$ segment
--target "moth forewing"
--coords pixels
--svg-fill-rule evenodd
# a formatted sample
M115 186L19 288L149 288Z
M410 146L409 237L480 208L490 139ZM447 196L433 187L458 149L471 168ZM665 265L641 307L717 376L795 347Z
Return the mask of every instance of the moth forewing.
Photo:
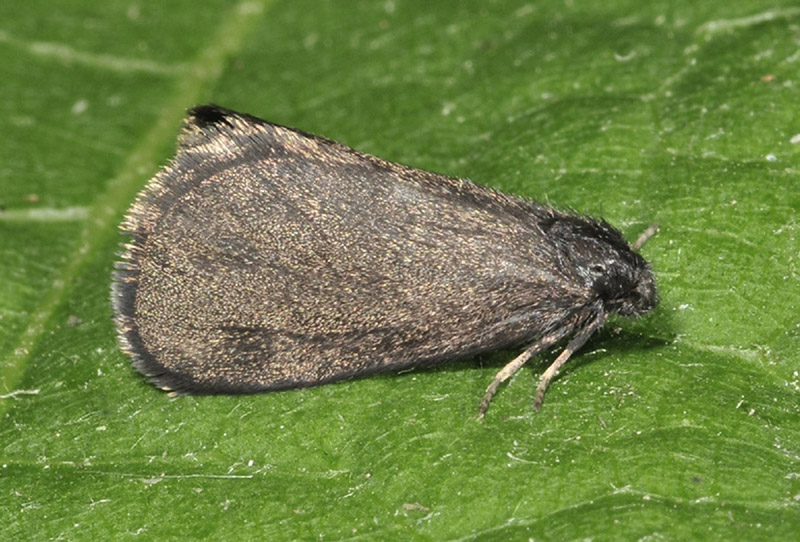
M328 140L215 106L199 106L189 111L176 157L145 186L120 228L131 238L114 275L112 294L119 341L138 369L158 386L182 393L251 393L312 386L375 373L444 362L527 343L532 345L498 374L481 404L482 415L498 385L532 356L570 335L574 339L545 375L548 380L612 311L633 314L648 312L656 304L654 279L647 263L606 222L563 212L462 180L391 163Z

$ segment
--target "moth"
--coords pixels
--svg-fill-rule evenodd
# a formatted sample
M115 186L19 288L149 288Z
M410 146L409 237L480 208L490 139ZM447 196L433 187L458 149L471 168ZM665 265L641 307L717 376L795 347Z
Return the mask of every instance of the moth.
M567 339L566 346L541 377L534 404L538 411L549 383L562 366L614 312L628 317L646 314L658 304L653 271L637 251L656 228L651 226L632 246L605 221L559 210L461 180L389 162L335 142L213 105L202 105L189 110L174 159L150 180L129 211L120 229L130 237L113 275L112 297L119 343L139 371L161 389L194 394L240 394L308 387L377 373L434 364L524 345L524 351L501 369L487 389L478 409L482 418L498 386L534 356Z

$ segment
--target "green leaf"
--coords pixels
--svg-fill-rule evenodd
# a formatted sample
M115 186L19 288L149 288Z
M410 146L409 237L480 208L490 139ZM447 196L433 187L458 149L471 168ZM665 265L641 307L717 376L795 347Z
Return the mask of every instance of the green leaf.
M0 158L0 540L487 540L644 539L774 540L796 538L800 522L800 245L798 239L800 127L797 123L800 8L758 0L721 3L553 2L292 1L48 2L38 1L0 3L0 70L4 143ZM657 272L662 304L652 316L637 321L616 318L574 358L551 386L541 413L532 411L534 382L556 352L535 360L497 394L483 424L474 419L484 388L514 352L306 390L244 397L170 397L144 382L117 348L108 297L111 270L122 239L115 228L137 192L171 155L185 108L209 101L332 138L373 154L607 218L632 239L654 220L662 229L642 250Z

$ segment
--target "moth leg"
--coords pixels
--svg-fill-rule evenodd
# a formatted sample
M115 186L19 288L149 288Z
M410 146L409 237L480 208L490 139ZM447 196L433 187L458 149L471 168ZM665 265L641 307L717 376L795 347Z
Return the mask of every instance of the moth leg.
M648 240L655 235L659 228L659 223L653 223L643 232L631 246L632 251L638 251L644 244Z
M576 336L572 339L561 353L546 370L540 378L534 402L534 410L539 411L541 407L547 387L552 379L558 372L563 365L568 361L572 354L581 348L591 336L605 321L605 315L603 315L593 321L588 325Z
M483 418L491 400L500 384L506 380L527 362L532 356L531 350L526 350L506 365L496 375L492 382L488 387L480 403L478 415L479 420Z
M519 355L506 365L497 373L492 382L488 387L480 403L478 417L479 420L483 418L491 400L498 388L500 384L509 378L517 371L534 355L550 347L563 337L564 332L559 329L534 343Z

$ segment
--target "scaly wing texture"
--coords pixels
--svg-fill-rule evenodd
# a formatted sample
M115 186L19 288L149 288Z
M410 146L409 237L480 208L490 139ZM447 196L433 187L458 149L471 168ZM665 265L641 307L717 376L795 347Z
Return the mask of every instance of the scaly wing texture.
M162 387L188 392L246 392L312 385L362 374L462 357L515 344L570 322L576 317L546 300L571 298L575 308L583 301L571 278L553 262L558 256L537 224L557 212L470 183L386 162L333 142L209 105L191 110L174 161L151 181L132 209L123 227L133 238L116 275L114 297L122 347L133 354L137 368Z

